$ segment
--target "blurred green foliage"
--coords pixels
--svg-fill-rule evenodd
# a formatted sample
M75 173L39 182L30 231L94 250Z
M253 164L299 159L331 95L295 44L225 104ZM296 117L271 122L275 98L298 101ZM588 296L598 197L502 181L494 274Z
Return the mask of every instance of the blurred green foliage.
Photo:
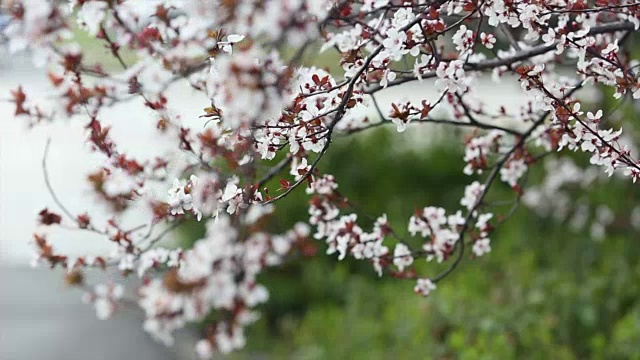
M539 218L523 206L492 235L492 252L483 258L471 259L467 257L455 272L439 284L437 290L427 299L412 294L413 281L377 277L367 262L337 261L335 257L323 255L323 246L316 257L290 260L285 266L267 271L260 280L270 289L271 300L262 307L263 318L248 330L248 350L229 358L237 359L271 358L316 359L585 359L640 359L640 248L636 233L625 227L610 231L607 238L599 243L585 233L575 233L553 220ZM462 190L472 179L462 174L462 149L452 137L433 134L438 140L427 150L414 147L407 135L381 129L358 137L338 139L321 164L321 171L336 175L341 191L357 204L361 212L373 215L385 213L403 238L417 246L421 241L408 235L406 225L414 209L429 205L441 205L452 211L457 209ZM284 231L297 221L305 221L307 214L307 195L300 189L281 201L271 224L274 231ZM605 203L616 210L618 201L630 192L627 183L613 181L601 189L594 189L593 198L596 203ZM488 202L514 199L513 191L500 184L491 190ZM421 274L435 274L441 270L437 264L419 261L417 266ZM196 239L203 233L196 225L185 238ZM493 208L496 214L507 212L511 205ZM534 170L530 177L533 181L541 175ZM361 216L365 229L371 221Z

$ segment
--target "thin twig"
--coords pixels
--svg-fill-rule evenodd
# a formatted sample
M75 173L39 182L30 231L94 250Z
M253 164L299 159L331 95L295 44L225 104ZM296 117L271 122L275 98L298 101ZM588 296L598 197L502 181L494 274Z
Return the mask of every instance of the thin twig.
M47 168L47 160L50 146L51 142L51 138L48 138L45 145L45 148L42 160L42 168L45 182L47 189L53 200L56 204L74 223L78 221L76 218L65 206L58 197L55 192L51 184Z

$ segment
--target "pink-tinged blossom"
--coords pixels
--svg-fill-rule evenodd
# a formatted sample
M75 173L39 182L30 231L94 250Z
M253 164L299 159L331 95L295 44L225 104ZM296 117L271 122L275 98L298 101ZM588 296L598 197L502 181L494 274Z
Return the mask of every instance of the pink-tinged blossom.
M490 252L491 251L490 240L487 238L483 238L475 241L472 248L472 251L475 256L481 256Z
M176 268L180 265L182 253L182 249L153 248L143 253L140 257L137 272L138 276L141 277L151 269L161 267L159 266L164 266Z
M415 215L410 218L408 230L414 237L416 233L420 233L422 237L427 237L437 230L443 225L447 223L447 219L445 215L445 209L433 207L425 207L419 216Z
M394 261L393 259L394 264L398 269L399 271L403 271L405 267L411 266L413 262L413 257L411 256L411 252L407 246L401 243L400 243L395 246L394 253Z
M464 68L464 62L461 60L456 60L449 62L440 62L436 71L437 79L435 83L437 88L442 91L446 91L454 93L466 91L471 82L470 78L466 76Z
M500 141L503 137L503 132L495 130L487 133L486 135L474 137L467 142L463 159L467 164L463 170L464 173L468 175L475 173L481 174L486 166L488 160L487 155L491 153L493 148L500 146Z
M414 74L419 81L422 82L422 77L425 67L430 63L432 58L427 56L427 55L422 54L419 58L416 58L413 69Z
M387 33L385 38L382 43L384 47L385 55L386 56L390 57L393 61L397 61L401 59L403 55L407 54L409 51L405 49L406 33L402 31L399 31L393 28L391 28Z
M93 303L98 319L105 320L111 317L117 309L117 302L122 299L124 293L124 289L122 285L110 282L105 284L99 284L94 287L93 291L85 293L82 300L87 303Z
M427 296L433 291L436 289L436 285L429 279L424 278L426 279L420 278L422 279L418 279L414 288L414 292L418 294L426 297Z
M197 342L196 347L196 352L200 359L209 359L213 357L214 353L214 349L210 341L208 340L202 339Z
M477 219L475 226L477 228L482 232L485 233L488 226L488 221L493 218L493 214L491 213L486 213L478 216Z
M447 221L448 225L452 227L464 225L465 221L464 216L463 218L462 213L459 209L456 213L447 217Z
M528 167L523 159L515 159L510 161L504 166L500 170L501 180L506 183L513 187L517 185L518 181L527 171Z
M492 50L497 40L495 36L493 34L482 32L480 35L480 41L485 47Z
M218 46L220 46L222 50L223 51L229 54L232 54L233 45L243 40L245 37L244 35L232 34L227 36L227 40L218 42Z
M202 216L201 212L193 206L193 198L190 190L197 185L198 179L196 176L192 175L189 180L183 180L175 179L172 187L168 192L168 202L170 209L171 215L180 215L185 214L185 211L193 213L200 220Z
M358 24L352 28L341 33L333 34L331 36L331 40L324 43L320 51L322 52L332 47L333 46L337 46L339 50L343 52L353 50L358 48L363 44L362 33L362 26Z
M467 186L466 187L464 192L464 196L461 200L459 204L465 207L469 210L473 209L477 204L485 190L485 186L476 181Z
M452 37L453 44L455 45L457 50L462 54L471 49L474 43L475 37L473 31L469 29L464 25L461 25L459 29Z
M95 36L98 34L102 22L105 18L108 5L106 2L96 1L88 1L83 3L77 13L77 22L81 29L85 31L91 36Z

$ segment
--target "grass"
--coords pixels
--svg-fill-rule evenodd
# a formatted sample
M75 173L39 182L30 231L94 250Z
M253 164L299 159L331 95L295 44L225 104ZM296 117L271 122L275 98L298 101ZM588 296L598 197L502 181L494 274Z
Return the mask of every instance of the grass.
M71 42L77 43L83 51L84 57L84 64L89 67L99 64L107 71L115 71L121 69L122 67L116 57L112 55L108 45L106 41L91 36L84 31L77 27L73 27L72 32L73 36ZM119 51L122 58L126 64L133 64L139 59L133 50L122 48Z

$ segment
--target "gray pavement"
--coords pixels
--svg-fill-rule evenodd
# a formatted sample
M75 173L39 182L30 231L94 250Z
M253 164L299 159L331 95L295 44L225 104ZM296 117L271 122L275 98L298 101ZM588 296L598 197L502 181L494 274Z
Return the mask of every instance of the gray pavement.
M180 335L177 347L169 348L152 340L142 329L142 312L122 310L109 320L97 320L92 306L81 302L81 292L76 289L67 289L63 283L60 271L53 272L46 269L0 268L0 360L73 360L77 359L106 360L156 360L189 359L193 353L191 347L193 340L185 334Z

